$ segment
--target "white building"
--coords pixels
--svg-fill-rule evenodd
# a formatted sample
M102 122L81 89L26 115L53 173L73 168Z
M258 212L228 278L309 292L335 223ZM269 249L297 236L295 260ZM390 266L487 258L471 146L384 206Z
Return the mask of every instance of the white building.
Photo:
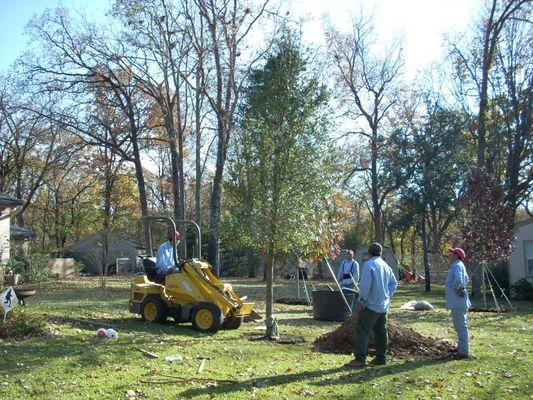
M509 259L509 280L511 285L523 278L527 279L533 284L533 218L517 223L515 227L515 237L514 250Z
M17 208L22 205L21 201L12 197L0 195L0 288L3 288L4 274L3 267L10 258L10 218Z

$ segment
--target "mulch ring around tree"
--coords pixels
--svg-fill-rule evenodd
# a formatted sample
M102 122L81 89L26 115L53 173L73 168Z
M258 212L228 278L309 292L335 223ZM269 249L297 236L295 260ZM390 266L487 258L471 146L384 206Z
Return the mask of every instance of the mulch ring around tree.
M480 312L499 313L507 313L509 310L507 308L503 307L490 308L480 307L475 307L475 306L469 308L469 312Z
M275 303L291 305L309 305L307 299L289 298L280 298L275 300Z
M401 325L399 323L388 320L388 332L389 340L388 355L395 358L409 359L416 360L445 358L451 355L453 348L452 344L442 339L433 338L424 336L412 329ZM316 339L314 343L318 351L326 353L343 354L353 354L355 347L355 340L354 333L357 317L355 316L348 319L336 330L323 335ZM373 334L371 334L369 340L368 351L369 355L374 355L375 351L375 346Z
M248 338L248 340L253 341L269 341L275 344L286 345L298 344L306 342L304 338L301 336L282 335L279 339L270 339L266 336L264 335L256 336L258 335L253 335Z

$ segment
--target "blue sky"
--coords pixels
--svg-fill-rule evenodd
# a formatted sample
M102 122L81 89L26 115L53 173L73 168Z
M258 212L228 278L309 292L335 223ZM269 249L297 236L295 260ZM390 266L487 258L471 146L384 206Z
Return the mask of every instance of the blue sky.
M361 8L366 12L373 13L380 37L387 41L394 33L402 33L405 39L404 50L408 75L414 75L440 56L442 49L442 34L456 31L466 31L473 14L480 5L481 0L294 0L290 2L283 0L283 4L289 3L291 12L296 17L305 17L310 20L306 25L304 32L305 39L314 42L321 42L322 38L321 16L325 13L329 13L332 21L340 27L346 26L349 14ZM83 9L88 15L101 18L111 2L106 0L27 0L0 0L0 71L5 71L25 49L28 38L24 34L24 27L32 16L41 13L46 7L54 7L62 3L66 8Z
M102 16L110 3L109 0L65 0L61 1L55 0L0 0L0 71L5 71L25 49L28 39L24 34L24 28L33 15L38 15L43 12L46 8L53 8L60 4L68 8L85 9L89 15Z

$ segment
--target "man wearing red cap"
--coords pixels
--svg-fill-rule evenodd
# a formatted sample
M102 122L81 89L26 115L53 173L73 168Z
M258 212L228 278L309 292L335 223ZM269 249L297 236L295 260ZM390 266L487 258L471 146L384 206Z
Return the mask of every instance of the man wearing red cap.
M174 262L173 254L174 250L173 239L174 241L174 233L170 230L167 235L167 241L159 246L156 256L156 280L164 282L166 275L173 272L175 267ZM176 231L175 234L176 240L176 246L179 242L179 238L180 240L183 236L180 232ZM178 254L176 254L176 258L178 258Z
M467 324L467 312L471 304L469 298L466 288L469 278L464 264L465 256L465 252L460 248L454 248L449 250L450 255L448 260L452 263L448 271L445 283L446 299L446 306L451 312L453 324L458 337L457 353L455 357L459 359L469 358L469 336Z

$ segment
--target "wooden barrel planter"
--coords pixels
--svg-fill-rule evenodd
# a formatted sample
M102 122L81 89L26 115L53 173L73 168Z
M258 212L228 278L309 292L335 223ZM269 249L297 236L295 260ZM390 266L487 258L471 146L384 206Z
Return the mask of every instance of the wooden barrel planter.
M339 291L323 290L316 290L312 291L313 307L313 316L315 320L332 321L337 321L341 322L347 319L351 315ZM347 300L350 305L357 303L358 293L351 291L344 291Z

